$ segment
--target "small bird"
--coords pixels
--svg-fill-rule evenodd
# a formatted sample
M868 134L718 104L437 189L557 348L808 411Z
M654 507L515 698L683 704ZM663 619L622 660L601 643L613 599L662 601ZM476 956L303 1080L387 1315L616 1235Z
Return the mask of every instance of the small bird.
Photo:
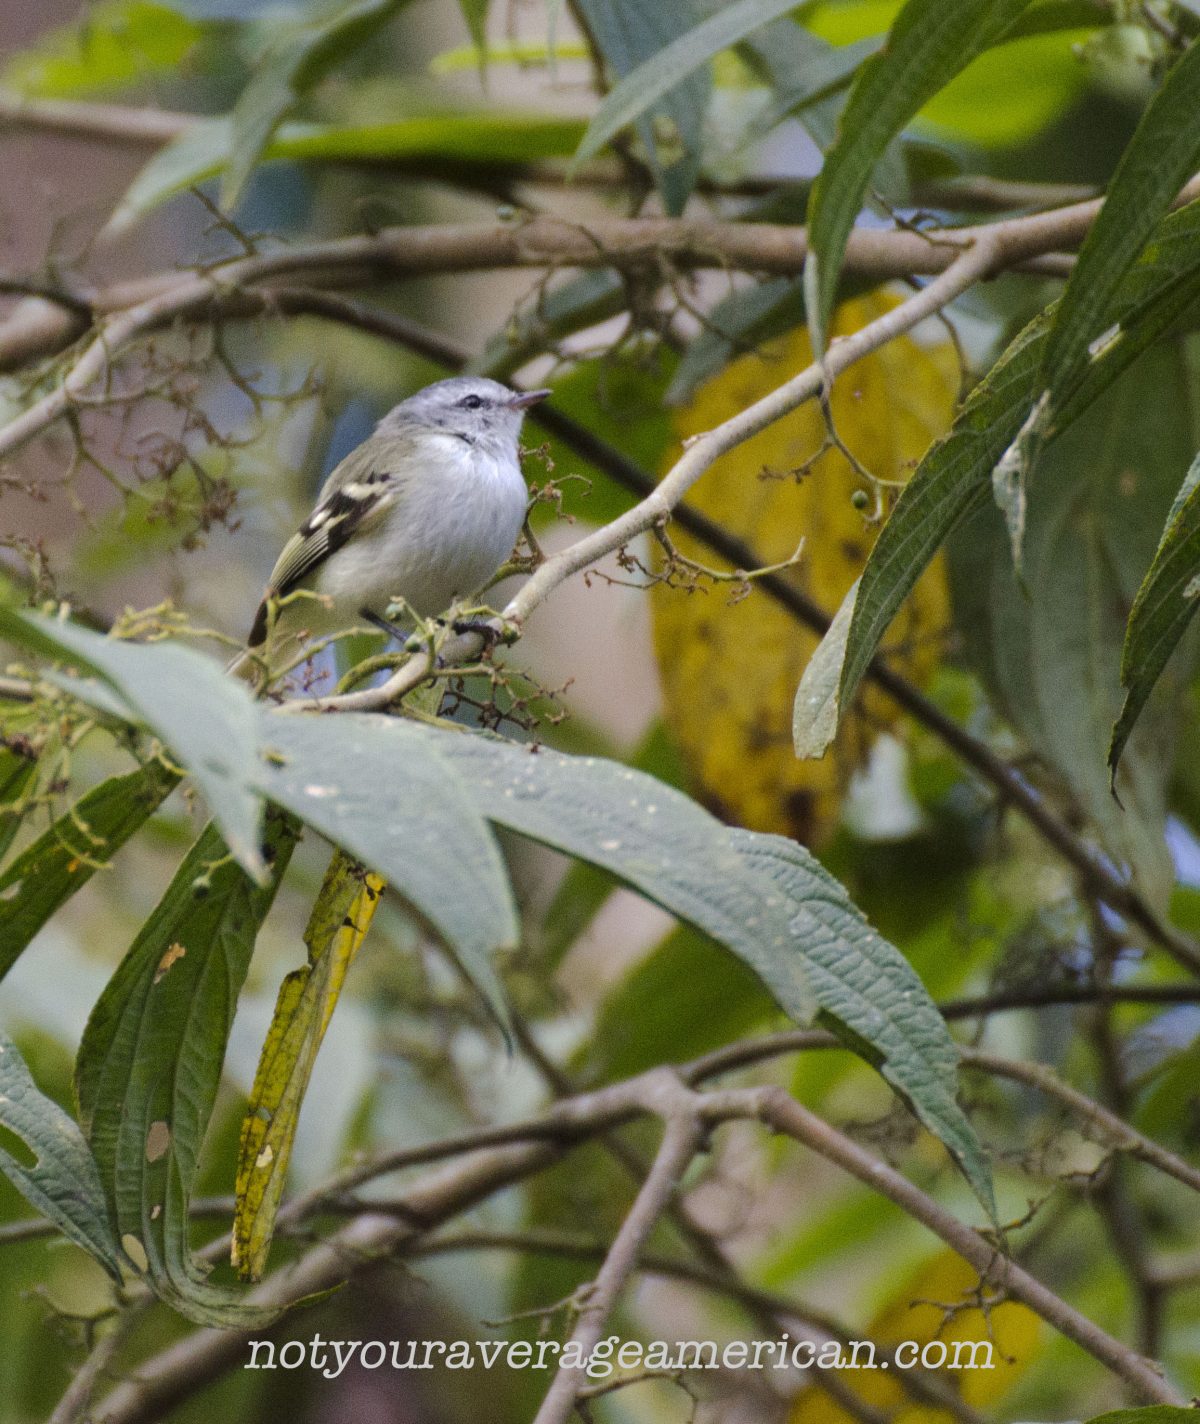
M394 632L384 618L389 604L402 599L417 617L429 618L481 589L512 552L526 516L527 492L520 465L518 438L525 412L550 394L547 389L518 393L489 378L462 375L431 384L399 404L380 420L373 433L337 465L324 484L314 509L280 553L253 623L246 652L231 663L231 671L252 679L257 675L253 654L274 639L304 630L317 637L346 628L361 618ZM268 605L301 588L321 597L296 600L280 609L272 628Z

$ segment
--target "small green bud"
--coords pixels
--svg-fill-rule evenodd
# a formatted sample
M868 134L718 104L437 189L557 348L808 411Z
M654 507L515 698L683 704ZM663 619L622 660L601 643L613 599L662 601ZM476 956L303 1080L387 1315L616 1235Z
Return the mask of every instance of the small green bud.
M851 499L851 503L856 510L863 511L869 506L869 496L865 490L857 489L852 494Z

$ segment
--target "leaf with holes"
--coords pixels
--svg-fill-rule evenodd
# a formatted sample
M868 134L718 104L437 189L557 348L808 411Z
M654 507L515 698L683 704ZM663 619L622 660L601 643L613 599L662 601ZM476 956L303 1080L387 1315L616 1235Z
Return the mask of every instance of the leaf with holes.
M87 1023L76 1062L76 1085L83 1126L94 1153L122 1247L143 1267L156 1294L187 1318L205 1325L260 1326L279 1314L278 1310L256 1307L206 1281L188 1243L188 1208L200 1151L217 1093L230 1028L259 927L266 916L299 832L294 821L272 810L265 822L264 862L269 868L268 883L260 887L232 860L214 824L201 834L104 990Z
M264 1270L293 1146L300 1110L320 1045L341 992L347 970L367 934L384 882L342 853L335 850L304 933L309 963L284 978L257 1068L239 1141L232 1261L244 1279L259 1280Z

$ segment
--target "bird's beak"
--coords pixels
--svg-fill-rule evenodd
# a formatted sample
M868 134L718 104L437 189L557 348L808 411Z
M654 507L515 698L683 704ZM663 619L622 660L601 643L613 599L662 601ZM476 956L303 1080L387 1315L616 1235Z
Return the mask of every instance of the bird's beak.
M511 409L526 410L548 398L552 393L550 389L538 389L514 395L508 403Z

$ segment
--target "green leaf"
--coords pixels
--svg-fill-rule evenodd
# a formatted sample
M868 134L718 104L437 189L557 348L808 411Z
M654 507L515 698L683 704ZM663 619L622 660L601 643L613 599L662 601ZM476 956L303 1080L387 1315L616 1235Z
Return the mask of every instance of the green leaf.
M169 7L146 0L103 0L87 7L81 21L43 33L32 47L12 55L5 64L0 84L21 95L45 98L75 97L129 86L142 79L175 73L204 35L204 27Z
M1163 908L1174 877L1165 837L1166 795L1174 742L1171 709L1159 708L1130 747L1119 785L1122 805L1113 799L1104 751L1121 701L1121 644L1126 617L1176 491L1177 473L1193 453L1195 437L1189 399L1195 376L1177 342L1153 348L1044 453L1029 496L1023 587L1015 580L1003 523L988 507L954 533L948 548L956 626L969 659L981 675L991 699L1037 755L1037 762L1062 778L1114 861L1129 866L1144 896Z
M667 94L724 50L736 44L761 27L797 8L797 0L736 0L689 29L625 74L605 97L588 128L573 161L573 168L596 154L617 133L638 120Z
M262 713L262 741L269 750L255 777L259 790L385 878L441 935L502 1026L509 1020L506 1002L490 958L497 949L515 944L519 933L510 885L499 850L456 763L442 754L456 737L450 733L431 741L424 730L402 719L348 713L329 718Z
M0 861L4 857L20 829L27 808L23 795L36 778L37 766L36 757L0 744ZM0 895L4 881L0 878ZM4 913L0 903L0 917Z
M1154 1405L1116 1410L1092 1417L1086 1424L1195 1424L1197 1412L1194 1408L1168 1405Z
M613 890L611 877L593 864L579 860L569 867L543 917L540 950L541 962L548 967L556 966L606 902ZM669 785L682 788L685 773L679 752L664 723L657 721L651 728L629 759L630 765Z
M694 72L657 101L636 124L668 214L680 213L692 189L700 166L702 127L711 87L711 77L706 71ZM689 0L673 0L669 5L656 0L578 0L578 11L605 61L620 80L691 30L697 14Z
M299 1114L319 1048L341 992L347 970L367 934L385 883L341 852L335 850L304 933L309 963L284 978L256 1072L239 1141L232 1261L243 1277L257 1281L263 1274L293 1146Z
M494 109L489 112L417 115L379 124L283 123L261 152L260 161L277 160L336 162L453 160L485 163L492 160L510 159L515 151L530 160L570 155L584 128L578 120ZM135 177L106 225L109 232L120 232L162 202L221 173L230 162L234 129L229 118L197 120L178 138L158 151Z
M351 0L317 18L310 15L281 25L256 65L253 78L243 91L231 115L230 161L221 187L220 204L227 209L235 203L279 123L306 90L312 87L332 66L369 41L409 0Z
M35 1155L35 1165L27 1165L0 1146L0 1169L27 1201L73 1241L94 1256L118 1284L122 1282L124 1257L112 1231L98 1168L77 1124L57 1103L40 1093L13 1041L0 1032L0 1126L15 1134Z
M940 0L908 0L892 27L884 50L861 66L842 117L839 136L818 177L810 200L809 251L805 271L809 323L815 350L822 351L847 240L863 202L875 164L901 129L948 81L978 55L995 43L1020 15L1030 0L958 0L951 6Z
M800 681L794 712L794 734L798 756L820 756L828 746L842 709L849 705L882 638L904 600L944 539L965 515L989 497L993 469L1020 430L1038 390L1050 310L1038 316L1016 337L972 394L947 435L933 445L902 492L869 557L861 578L849 594ZM1166 218L1119 289L1117 309L1123 337L1106 347L1056 415L1047 440L1060 433L1149 346L1177 322L1200 295L1200 203L1193 203Z
M1196 579L1200 569L1200 457L1195 458L1171 508L1150 568L1138 591L1128 621L1121 662L1121 684L1128 690L1112 735L1107 762L1114 777L1128 739L1166 665L1196 612Z
M60 659L92 673L116 691L142 724L157 735L194 779L235 858L250 875L266 883L266 872L258 845L262 800L250 789L257 767L257 707L244 685L225 675L216 662L176 643L139 644L106 637L62 620L0 608L0 636L49 658ZM87 700L87 685L80 682L77 695Z
M866 60L883 48L883 37L869 37L847 45L832 45L801 25L781 20L746 41L742 48L769 75L773 96L768 108L754 128L769 131L788 117L797 116L821 149L829 148L836 134L836 121L844 105L840 95L850 84Z
M791 927L824 1021L859 1055L874 1066L909 1105L917 1117L948 1149L993 1221L996 1214L990 1171L981 1144L957 1101L958 1053L941 1016L918 976L901 954L872 928L837 880L801 845L783 837L734 829L727 833L734 848L785 896L792 918Z
M266 916L298 835L294 822L272 811L265 822L267 885L257 886L231 858L215 824L201 834L98 1000L85 1029L76 1064L76 1084L83 1125L100 1170L116 1231L125 1251L142 1264L157 1295L190 1320L209 1325L261 1326L280 1312L254 1306L207 1282L189 1247L187 1213L199 1155L217 1092L228 1035L259 927Z
M179 781L178 775L156 760L125 775L109 778L87 793L31 844L0 875L0 979L5 975L42 926L78 890L89 881L96 869L106 865L123 844L145 823Z
M440 76L496 65L545 66L553 72L554 63L572 59L585 60L590 57L590 49L582 42L559 43L553 46L546 41L518 41L500 42L480 47L479 43L456 47L440 52L431 59L428 66L430 74ZM459 0L464 7L476 4L479 0Z
M1195 118L1200 109L1200 44L1192 44L1170 70L1162 86L1146 110L1113 175L1105 201L1084 242L1064 292L1043 354L1042 382L1056 401L1075 384L1088 359L1089 346L1110 324L1120 283L1184 184L1200 162L1200 127Z
M729 843L724 827L692 800L654 778L614 762L532 749L488 737L416 728L417 734L459 771L480 814L527 837L598 866L732 950L760 977L786 1012L799 1022L809 1022L816 1007L799 948L793 941L782 897L749 868Z
M856 580L848 591L803 672L793 706L793 745L798 759L820 758L833 740L838 726L847 655L847 643L857 605L860 581Z

